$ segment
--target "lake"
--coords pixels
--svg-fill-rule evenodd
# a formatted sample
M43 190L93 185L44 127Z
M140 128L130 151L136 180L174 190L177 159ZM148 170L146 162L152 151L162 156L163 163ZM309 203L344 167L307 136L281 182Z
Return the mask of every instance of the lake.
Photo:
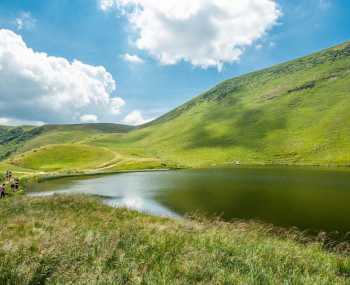
M168 171L128 173L94 177L75 177L50 180L34 185L29 195L51 195L55 193L76 194L82 193L100 196L109 205L117 207L126 207L156 215L175 217L180 217L187 213L197 212L213 216L220 216L226 220L238 219L251 220L258 220L279 226L288 227L295 226L301 229L316 230L350 232L350 171L309 168L271 167L239 167L231 168Z

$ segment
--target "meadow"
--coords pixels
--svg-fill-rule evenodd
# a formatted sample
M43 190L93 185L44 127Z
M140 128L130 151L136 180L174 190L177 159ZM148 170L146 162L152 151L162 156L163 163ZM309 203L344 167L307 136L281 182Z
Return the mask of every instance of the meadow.
M80 196L56 196L48 198L34 198L22 197L1 201L0 216L4 217L0 225L0 284L349 284L350 268L350 257L339 252L324 249L324 245L321 241L309 240L301 234L293 231L279 231L270 226L253 223L236 221L231 223L224 223L219 220L193 219L173 220L149 216L124 209L115 209L102 205L97 199Z

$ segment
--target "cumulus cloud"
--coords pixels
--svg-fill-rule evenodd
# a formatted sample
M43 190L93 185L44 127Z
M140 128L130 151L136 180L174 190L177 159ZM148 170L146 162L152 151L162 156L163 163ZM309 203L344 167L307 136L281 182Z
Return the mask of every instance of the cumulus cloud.
M136 55L131 55L127 53L123 55L122 56L122 57L125 61L136 64L140 64L144 63L144 60L138 56Z
M141 125L147 122L148 121L144 119L141 112L139 110L135 110L131 112L123 119L123 123L127 124L128 125L135 125L133 126Z
M112 114L116 114L115 115L120 113L122 108L126 103L122 98L118 97L114 98L112 98L110 104L110 110Z
M14 22L17 30L29 30L35 27L36 23L36 19L32 17L31 13L29 12L21 12L15 20Z
M97 123L98 121L98 116L91 114L84 114L86 115L82 115L80 118L80 121L83 123Z
M117 1L113 0L100 0L100 7L103 11L107 11L107 10L112 8L113 6L117 5Z
M127 16L130 23L135 29L137 36L135 44L138 49L146 51L163 64L175 64L183 60L189 62L193 65L205 68L215 66L221 70L224 63L231 63L238 60L244 51L245 47L249 46L262 37L278 20L282 13L274 0L190 0L168 0L164 1L152 0L100 0L100 8L105 11L114 8L118 8Z
M0 111L3 117L13 117L19 120L25 120L51 122L71 122L80 118L83 114L98 114L96 115L117 114L125 103L122 98L113 98L112 95L116 88L116 83L111 75L104 67L87 65L77 60L71 62L64 58L50 56L45 53L36 52L27 46L21 37L10 30L0 29Z

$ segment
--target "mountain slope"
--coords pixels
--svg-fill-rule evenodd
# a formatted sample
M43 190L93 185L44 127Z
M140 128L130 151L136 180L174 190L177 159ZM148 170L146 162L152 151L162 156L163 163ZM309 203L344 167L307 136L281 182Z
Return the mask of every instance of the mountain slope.
M115 146L127 149L146 149L153 155L188 166L205 166L232 162L238 160L244 163L330 164L343 165L350 164L350 42L318 53L270 68L226 81L209 91L140 129L131 132L115 140Z
M0 128L0 154L10 157L0 167L7 168L11 166L21 169L54 171L94 169L113 170L151 168L157 168L171 166L202 167L216 165L231 164L237 161L248 164L262 164L266 163L287 164L350 165L350 43L346 43L309 56L226 81L156 120L138 128L109 124L57 126L46 126L38 128ZM66 163L58 164L54 161L61 159L59 153L64 154ZM85 153L88 157L85 163L79 163L79 157ZM39 164L49 157L51 162L41 168Z
M48 125L40 127L0 127L0 154L3 154L2 159L7 158L0 163L0 172L11 169L20 174L41 172L72 171L94 171L92 172L132 169L160 168L162 165L160 160L155 158L129 153L121 153L116 149L110 149L92 144L89 142L109 136L120 136L129 131L134 129L134 127L114 124L87 124L85 125Z
M27 126L19 127L12 127L0 126L0 160L5 158L17 151L21 152L50 144L65 143L70 143L80 141L85 138L89 138L94 135L99 135L107 133L109 134L114 133L125 133L134 129L134 127L130 126L115 124L78 124L74 125L47 125L40 127L31 127Z

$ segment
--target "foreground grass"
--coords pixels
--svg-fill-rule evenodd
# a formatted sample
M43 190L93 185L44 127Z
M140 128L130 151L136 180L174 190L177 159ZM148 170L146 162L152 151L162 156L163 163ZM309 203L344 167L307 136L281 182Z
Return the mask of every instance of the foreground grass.
M274 236L264 225L183 220L177 221L153 217L122 209L115 209L104 206L97 199L78 196L56 196L48 198L35 198L21 197L0 201L0 214L2 218L0 226L0 284L101 284L350 284L350 258L324 251L319 243L301 244L291 239Z

